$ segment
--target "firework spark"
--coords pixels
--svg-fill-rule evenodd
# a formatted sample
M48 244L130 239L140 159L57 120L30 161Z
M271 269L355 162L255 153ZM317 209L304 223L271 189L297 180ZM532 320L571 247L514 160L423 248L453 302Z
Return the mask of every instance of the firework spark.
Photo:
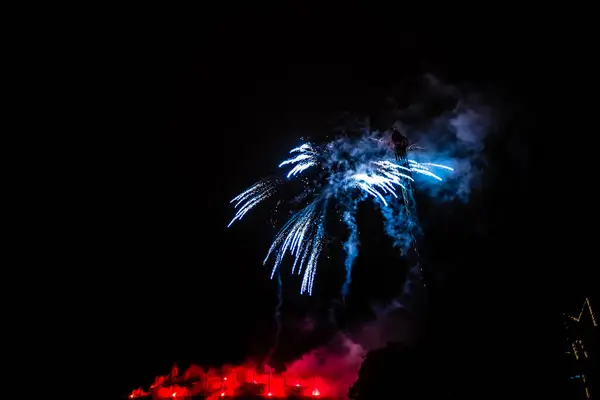
M234 207L238 210L235 216L228 225L229 228L236 220L241 220L247 212L260 203L273 195L276 191L278 180L271 178L267 178L258 182L239 195L232 199L230 203L235 203Z
M342 137L322 146L306 143L290 151L291 157L281 163L279 167L292 166L285 176L290 180L302 175L312 174L304 191L295 200L295 204L303 204L280 229L270 247L264 261L265 265L273 257L272 279L287 253L293 257L292 273L303 274L300 292L312 294L319 256L323 246L327 205L331 201L336 202L343 214L343 219L350 230L350 235L344 246L346 250L346 281L341 293L347 294L351 276L352 265L358 253L358 232L355 215L358 203L370 197L387 209L391 201L400 202L398 194L400 190L406 209L403 218L410 218L414 211L410 209L407 199L412 198L412 184L418 175L442 182L441 171L454 171L451 167L445 165L408 159L394 161L393 152L383 140L373 140L372 135L366 135L357 141ZM248 211L276 193L280 180L272 177L257 183L233 199L237 213L228 226L242 219ZM415 225L415 221L405 221L404 226L409 227ZM415 147L408 147L409 152Z

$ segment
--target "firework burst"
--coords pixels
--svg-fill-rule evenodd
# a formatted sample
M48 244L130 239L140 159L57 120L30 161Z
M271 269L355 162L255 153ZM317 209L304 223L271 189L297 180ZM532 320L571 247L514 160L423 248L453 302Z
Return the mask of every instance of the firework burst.
M344 246L346 253L346 281L342 290L343 295L348 293L352 267L358 252L358 228L356 222L357 204L370 198L381 205L384 217L389 214L386 209L397 204L406 210L394 218L414 219L414 201L409 201L412 197L412 186L418 176L442 182L442 174L454 170L446 165L418 161L412 157L414 150L422 150L419 146L408 146L408 157L396 160L388 142L369 133L358 139L340 138L323 145L305 143L291 150L289 158L281 163L279 167L287 167L286 179L272 177L258 182L232 200L237 211L229 226L242 219L247 212L276 193L278 186L289 180L303 176L307 177L305 188L299 198L304 206L298 209L278 232L268 251L264 264L273 259L272 279L287 253L293 257L292 272L303 276L300 292L312 294L319 256L323 246L327 205L332 201L337 203L350 234ZM407 231L417 225L416 220L410 221L400 221ZM387 223L398 225L398 221L391 221L386 217Z

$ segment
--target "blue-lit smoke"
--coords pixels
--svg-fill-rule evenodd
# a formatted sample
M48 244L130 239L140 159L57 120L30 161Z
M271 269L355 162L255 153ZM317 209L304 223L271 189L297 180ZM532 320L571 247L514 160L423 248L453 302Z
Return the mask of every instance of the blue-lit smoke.
M345 269L346 273L345 277L345 281L342 288L342 297L344 298L349 293L351 280L352 267L356 258L358 255L358 247L359 243L358 232L358 227L356 221L356 206L354 206L352 210L343 212L343 219L349 230L349 235L344 245L344 249L346 253L345 264Z
M389 206L380 208L384 221L384 228L386 233L392 240L393 246L398 248L403 256L413 243L413 230L419 227L405 205L397 202L393 202Z
M352 266L358 254L359 241L356 214L358 203L370 199L379 204L385 223L385 232L394 239L394 244L404 252L412 245L414 231L418 226L412 193L413 186L428 181L440 183L453 171L452 167L438 162L429 154L421 152L417 146L409 146L407 159L396 161L388 133L366 132L358 138L341 137L324 144L305 143L290 151L291 157L281 163L280 167L291 167L285 174L288 181L301 176L309 183L299 195L294 197L294 204L301 205L277 233L264 261L273 260L272 279L288 252L293 258L292 272L303 276L300 292L312 294L317 265L325 236L325 218L328 205L334 201L342 212L341 218L349 229L349 236L344 245L345 253L346 279L342 289L342 295L347 295L350 287ZM276 193L278 185L282 184L283 180L273 178L260 181L233 199L237 212L230 224L241 219L253 207Z

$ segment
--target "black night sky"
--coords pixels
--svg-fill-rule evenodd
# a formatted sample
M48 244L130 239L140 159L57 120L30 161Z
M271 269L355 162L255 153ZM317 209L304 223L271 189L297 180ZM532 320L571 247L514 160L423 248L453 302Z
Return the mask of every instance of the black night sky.
M358 15L332 25L327 17L311 23L296 21L292 13L272 18L241 13L201 20L187 26L147 24L128 33L101 63L109 68L116 91L105 100L114 104L119 115L106 138L110 150L101 194L100 227L96 232L102 288L91 310L103 344L98 348L106 375L116 378L110 392L119 396L168 372L173 362L221 364L263 354L271 344L274 328L275 287L261 263L273 234L266 210L258 211L233 228L225 228L233 213L229 200L256 180L275 172L278 163L301 137L324 129L339 114L376 114L385 107L385 98L408 88L425 73L433 73L445 82L493 93L509 117L503 132L486 146L487 182L469 205L423 206L432 216L428 224L427 260L440 272L426 317L428 344L437 357L436 370L446 370L442 383L454 396L487 388L496 393L534 393L547 390L560 369L553 352L561 352L560 311L562 300L585 292L578 279L586 267L575 261L563 275L555 264L574 257L563 255L560 233L537 235L540 218L534 188L549 182L534 181L534 148L538 138L551 134L540 121L550 117L548 94L573 86L558 79L548 89L550 71L543 69L555 55L544 47L545 38L483 34L422 34L396 31L393 21L363 23ZM357 265L355 281L346 310L339 313L340 322L352 325L369 318L370 301L387 296L405 274L393 270L394 251L377 251L367 246ZM311 298L297 296L297 281L287 286L284 313L291 322L307 316L324 322L341 278L323 271L321 292ZM556 248L560 256L540 255L539 247ZM319 344L320 337L309 337L307 343ZM326 338L331 328L323 327L321 335Z

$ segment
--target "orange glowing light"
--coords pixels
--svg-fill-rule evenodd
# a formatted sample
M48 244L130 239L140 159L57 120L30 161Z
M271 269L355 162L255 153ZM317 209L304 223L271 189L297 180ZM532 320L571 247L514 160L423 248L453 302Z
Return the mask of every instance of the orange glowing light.
M131 395L128 397L133 398L134 397L133 394L129 394Z
M272 393L270 392L268 392L267 396L272 396Z
M224 377L223 380L226 381L227 379L227 377Z
M175 391L172 395L172 397L176 397L176 393Z
M315 396L320 396L320 391L316 388L312 391L312 395Z
M221 397L224 397L225 396L225 392L222 392L221 395Z

